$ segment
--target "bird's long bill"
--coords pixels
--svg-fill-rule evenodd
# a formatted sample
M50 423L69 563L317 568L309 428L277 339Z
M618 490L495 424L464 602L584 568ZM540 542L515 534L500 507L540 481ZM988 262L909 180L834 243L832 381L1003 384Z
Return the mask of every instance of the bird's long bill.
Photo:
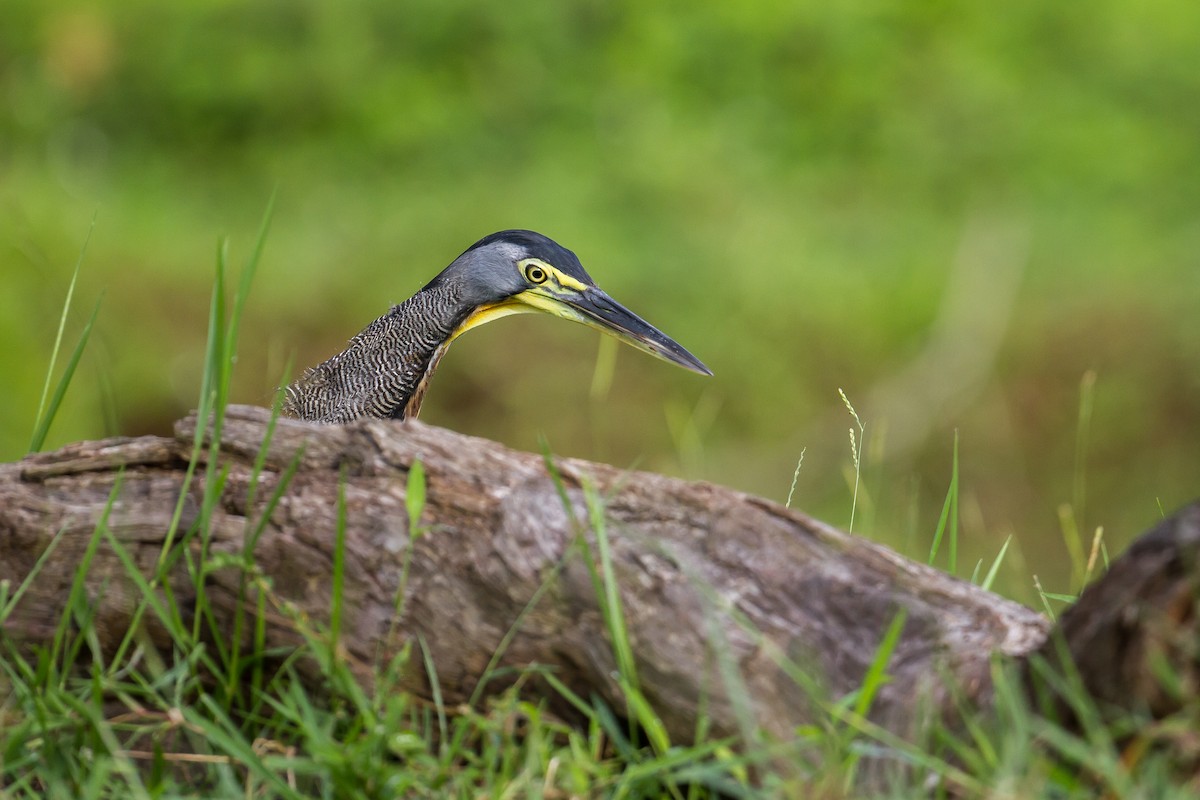
M634 347L657 357L703 375L712 375L711 370L675 341L624 307L598 288L590 287L583 291L558 294L537 288L527 290L516 296L518 300L543 311L590 326L608 334Z

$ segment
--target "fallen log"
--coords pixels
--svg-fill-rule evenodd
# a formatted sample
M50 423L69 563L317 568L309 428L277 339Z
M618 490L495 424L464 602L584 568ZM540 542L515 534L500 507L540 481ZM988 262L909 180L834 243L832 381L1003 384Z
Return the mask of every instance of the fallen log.
M1187 700L1200 693L1200 503L1193 503L1160 523L1133 543L1100 580L1090 585L1060 617L1053 634L1027 659L1023 669L1035 700L1042 704L1042 711L1075 728L1082 728L1078 710L1038 679L1039 671L1048 667L1056 674L1070 673L1102 718L1133 712L1147 719L1163 719L1181 710ZM1196 753L1198 744L1191 742L1189 748Z
M552 475L543 458L415 422L368 421L332 427L279 419L269 437L269 411L232 406L224 419L218 458L222 487L215 508L203 508L205 469L185 481L197 423L193 416L177 424L175 436L84 442L0 466L0 578L18 586L57 535L56 546L5 623L2 634L19 646L35 646L54 634L78 566L100 521L146 575L154 575L181 494L182 531L209 514L208 551L229 558L207 576L206 596L229 636L245 573L238 560L250 531L259 531L252 558L274 598L305 618L328 624L339 516L344 508L344 591L340 646L363 682L371 681L374 666L415 640L427 647L446 704L465 703L482 683L493 693L513 680L495 668L543 665L574 691L622 708L620 679L589 554L597 545L597 527L589 522L589 493L602 499L603 524L640 686L674 741L689 741L702 712L715 736L785 736L818 716L814 692L836 698L859 687L890 626L903 614L903 629L887 664L889 677L871 706L870 719L900 736L912 735L925 713L951 714L962 702L989 703L993 656L1018 659L1047 646L1052 625L1038 613L777 504L723 487L556 458ZM1200 506L1192 506L1128 557L1138 569L1116 565L1063 621L1069 652L1104 696L1127 658L1123 643L1098 631L1130 622L1106 607L1110 601L1142 609L1140 620L1195 619L1196 542L1200 537ZM140 594L112 547L99 543L86 578L101 648L112 648L128 628ZM410 531L406 505L407 478L418 458L429 481L417 532ZM296 645L295 615L273 613L267 623L268 648ZM179 607L190 608L191 581L179 559L172 584ZM417 667L404 687L429 697L428 674ZM142 619L151 640L166 647L165 634L149 614ZM1195 668L1196 652L1174 649L1176 660ZM218 451L203 448L202 463Z

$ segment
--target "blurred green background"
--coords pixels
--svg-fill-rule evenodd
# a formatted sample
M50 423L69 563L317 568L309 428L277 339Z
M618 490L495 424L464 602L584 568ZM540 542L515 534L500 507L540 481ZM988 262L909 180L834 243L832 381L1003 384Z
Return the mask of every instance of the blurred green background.
M24 455L70 273L95 215L70 333L104 293L96 332L49 444L114 434L164 433L196 403L217 242L228 233L234 264L245 260L272 190L279 200L245 322L234 399L267 405L289 362L307 367L333 354L362 326L416 289L482 234L509 227L536 228L575 250L601 286L699 355L717 374L706 380L622 348L609 375L597 333L547 318L509 318L460 339L438 371L422 419L533 451L544 436L554 452L714 481L783 501L803 448L793 505L847 526L854 482L843 388L866 424L855 529L919 557L927 551L950 477L955 431L960 432L961 574L1016 536L999 579L1005 592L1029 601L1034 573L1050 591L1073 589L1063 517L1078 527L1084 548L1100 525L1113 551L1200 490L1200 12L1191 0L978 3L616 2L189 2L8 0L0 27L0 345L4 380L0 456Z

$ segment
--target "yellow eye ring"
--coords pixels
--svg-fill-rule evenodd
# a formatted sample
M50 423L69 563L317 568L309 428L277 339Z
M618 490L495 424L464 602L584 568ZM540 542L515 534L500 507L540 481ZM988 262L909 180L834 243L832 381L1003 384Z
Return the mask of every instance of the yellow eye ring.
M549 276L546 270L534 263L526 265L525 272L526 277L532 284L541 284L545 282Z

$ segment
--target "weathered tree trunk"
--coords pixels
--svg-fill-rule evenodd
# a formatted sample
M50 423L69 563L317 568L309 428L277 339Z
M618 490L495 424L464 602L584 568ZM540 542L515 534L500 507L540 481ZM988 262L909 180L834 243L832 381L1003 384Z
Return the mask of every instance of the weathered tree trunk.
M1064 722L1077 723L1076 712L1037 681L1039 660L1058 673L1065 668L1077 673L1082 687L1103 716L1113 712L1133 711L1160 719L1178 711L1186 700L1200 693L1200 503L1192 503L1138 539L1101 579L1089 586L1075 603L1062 614L1053 635L1027 660L1026 671L1034 693L1047 709ZM1188 743L1193 757L1197 754L1197 742Z
M269 414L261 408L231 407L223 425L220 465L228 473L211 523L210 551L237 555L292 463L297 467L253 550L256 564L273 587L273 602L286 601L314 620L329 620L331 571L342 491L345 511L344 648L365 682L371 667L419 636L428 648L446 703L462 703L473 693L509 630L518 626L496 666L548 665L578 694L596 694L620 709L617 670L594 580L578 541L597 551L583 487L591 485L603 499L605 526L641 688L677 741L692 737L701 705L716 736L762 730L781 737L815 717L812 687L836 697L858 687L888 628L902 611L906 622L870 716L895 733L909 735L923 712L947 712L951 688L970 701L988 702L992 654L1020 657L1044 646L1051 625L1030 610L774 503L731 490L567 459L555 461L570 507L565 506L542 458L418 423L369 422L323 427L281 419L266 445ZM146 574L154 573L181 489L184 530L201 515L204 470L187 486L184 479L196 422L190 418L178 424L175 438L116 439L78 444L0 467L0 578L19 585L59 530L62 538L6 624L3 634L22 644L44 642L57 624L83 552L101 518ZM1193 625L1200 507L1193 507L1131 555L1137 577L1119 563L1063 622L1067 643L1104 698L1127 657L1146 659L1147 642L1131 657L1127 642L1104 632L1130 622L1108 604L1141 608L1144 623L1158 607ZM101 647L111 647L126 630L139 595L110 545L101 542L86 581L97 608ZM207 598L230 631L243 571L232 565L209 576ZM406 479L416 458L429 476L420 535L412 540L405 510ZM274 613L267 646L286 646L298 640L291 616ZM189 607L189 580L172 583L179 605ZM428 693L424 669L414 669L408 689ZM251 494L255 459L265 446L265 460ZM1194 668L1196 654L1174 653Z

